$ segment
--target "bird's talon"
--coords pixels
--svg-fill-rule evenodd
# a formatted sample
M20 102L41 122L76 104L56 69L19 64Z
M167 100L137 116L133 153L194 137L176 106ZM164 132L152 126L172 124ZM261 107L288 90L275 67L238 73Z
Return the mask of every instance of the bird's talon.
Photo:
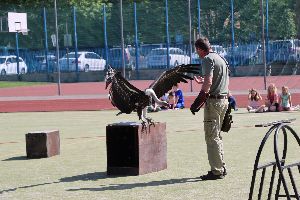
M146 118L147 122L149 126L149 130L151 125L152 127L152 124L155 128L155 122L151 119L153 118Z
M146 129L147 131L147 125L146 121L142 121L141 125L142 123L142 131L143 133Z

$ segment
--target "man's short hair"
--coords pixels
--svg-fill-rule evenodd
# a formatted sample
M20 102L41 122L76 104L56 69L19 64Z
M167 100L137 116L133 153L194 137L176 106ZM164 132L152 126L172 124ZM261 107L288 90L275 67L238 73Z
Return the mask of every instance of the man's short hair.
M210 45L208 38L204 37L202 37L198 39L197 40L195 43L195 47L199 49L201 49L207 52L209 52L210 48L211 48Z

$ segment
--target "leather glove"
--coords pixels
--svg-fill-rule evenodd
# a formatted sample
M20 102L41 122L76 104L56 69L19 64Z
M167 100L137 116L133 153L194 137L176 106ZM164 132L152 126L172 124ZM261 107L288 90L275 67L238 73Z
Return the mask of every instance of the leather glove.
M202 89L194 101L190 108L190 112L191 111L194 116L196 111L197 112L198 112L202 106L203 106L207 99L207 95Z

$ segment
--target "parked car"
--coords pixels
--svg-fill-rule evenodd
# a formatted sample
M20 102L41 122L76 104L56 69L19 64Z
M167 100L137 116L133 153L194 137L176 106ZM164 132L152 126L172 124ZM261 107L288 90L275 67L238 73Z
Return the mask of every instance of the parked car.
M11 56L0 56L0 73L1 75L12 74L17 74L17 57L13 55L9 55ZM24 74L27 73L27 66L23 59L20 56L19 58L19 72L20 74Z
M87 72L90 71L96 71L103 70L105 69L106 61L103 59L97 54L93 52L89 52L82 51L78 52L78 70L81 71ZM63 71L76 71L76 61L75 52L70 52L60 59L59 58L60 70Z
M227 50L227 54L225 55L225 59L228 61L231 66L244 66L257 64L261 64L262 62L261 49L261 45L259 44L245 44L247 45L242 45L236 46L233 48L229 47Z
M192 64L201 64L202 62L202 61L199 56L196 52L193 52L192 55Z
M227 54L226 50L222 47L224 46L218 45L211 45L212 50L217 53L223 57L225 57Z
M280 62L295 61L299 61L300 59L300 40L296 39L290 39L286 40L280 40L270 41L268 47L269 48L268 51L269 51L268 56L268 60L275 62Z
M227 57L227 53L226 50L222 47L224 46L218 45L211 45L212 50L217 53L221 56L225 58L226 55ZM197 53L195 52L193 52L192 55L192 64L201 64L202 62Z
M46 72L48 71L46 62L46 58L43 54L43 56L35 56L35 71L38 72ZM49 54L48 56L47 54L49 68L49 72L53 72L56 66L56 56Z
M184 51L179 48L169 48L169 58L167 58L167 48L154 48L156 49L152 49L150 53L146 56L146 62L148 67L153 68L165 68L167 65L167 59L169 59L170 65L170 67L173 67L182 64L188 64L190 61L190 57L185 54Z
M112 67L117 68L121 68L122 66L122 49L118 47L114 48L109 49L109 62L108 62ZM126 47L128 48L124 48L124 59L126 68L133 68L134 65L135 67L135 48L129 47L130 48Z

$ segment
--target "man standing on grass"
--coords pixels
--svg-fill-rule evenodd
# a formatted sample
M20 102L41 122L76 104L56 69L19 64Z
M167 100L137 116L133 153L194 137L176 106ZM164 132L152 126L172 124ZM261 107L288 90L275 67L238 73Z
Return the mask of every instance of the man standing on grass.
M212 51L210 44L207 38L200 38L195 43L196 51L199 57L203 59L202 65L204 78L201 82L203 83L202 88L198 96L195 100L190 109L192 113L198 112L203 104L205 103L204 114L204 126L205 138L207 146L207 150L208 158L211 169L206 175L201 176L201 180L212 180L225 178L226 173L226 167L224 159L223 143L221 133L221 129L225 113L228 107L228 99L227 99L229 80L229 71L226 60L216 53Z

